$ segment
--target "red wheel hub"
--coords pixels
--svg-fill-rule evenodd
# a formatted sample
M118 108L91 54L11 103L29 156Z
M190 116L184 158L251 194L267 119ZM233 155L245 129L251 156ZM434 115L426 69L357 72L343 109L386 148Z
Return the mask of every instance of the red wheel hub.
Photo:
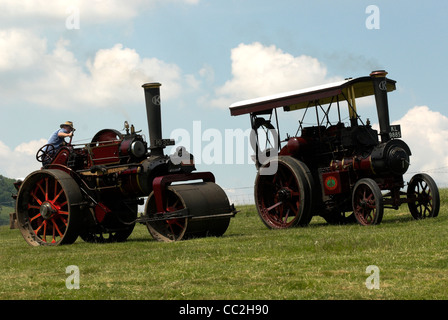
M47 201L45 201L40 207L40 208L39 212L43 219L47 220L51 219L54 215L58 213L58 209L51 203Z

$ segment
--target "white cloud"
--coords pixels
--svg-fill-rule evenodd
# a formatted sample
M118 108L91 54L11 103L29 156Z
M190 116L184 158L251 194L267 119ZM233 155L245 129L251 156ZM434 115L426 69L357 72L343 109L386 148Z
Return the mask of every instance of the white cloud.
M167 2L164 0L128 0L124 1L120 0L30 0L26 1L8 0L2 0L0 3L0 24L38 26L42 23L46 25L53 24L55 27L64 28L68 19L74 14L79 14L79 18L81 25L90 24L100 24L110 22L116 23L122 21L128 21L137 16L143 10L151 7L159 3ZM199 0L170 0L174 3L193 5L199 4Z
M13 98L20 96L28 101L45 107L56 108L63 106L69 108L81 108L102 107L132 103L141 99L141 85L146 82L158 81L164 85L164 99L170 99L179 96L183 91L198 87L198 83L192 75L184 75L177 65L154 58L143 58L133 49L125 47L121 44L116 44L112 48L102 49L96 52L95 56L84 62L78 60L70 49L70 42L61 38L50 53L47 46L47 40L38 36L27 30L19 29L3 30L0 35L4 36L0 42L0 72L24 70L23 76L16 74L8 80L4 87L0 89L1 96ZM20 94L27 91L26 95Z
M18 29L9 29L7 30L0 30L0 71L15 70L29 67L38 62L38 58L44 54L46 49L46 40L34 36L31 31Z
M10 148L0 140L0 174L9 178L23 178L33 171L40 169L41 163L37 162L35 156L40 147L46 144L46 139L40 139L20 144L13 149Z
M448 118L440 113L433 111L427 106L416 106L408 111L400 120L393 122L393 124L401 124L402 138L409 146L412 152L411 163L407 176L411 176L420 172L426 172L432 176L440 185L444 186L448 185Z
M329 79L327 76L327 68L315 58L305 55L297 56L297 57L285 52L273 45L269 46L264 46L260 43L256 42L251 44L242 44L231 50L232 72L232 79L228 81L221 87L216 90L217 99L213 100L211 105L226 108L232 103L239 100L259 97L282 92L304 88L335 81L340 80L335 78Z
M211 83L214 81L215 77L215 73L213 67L207 64L204 64L202 68L199 71L199 75L203 78L208 82Z
M155 58L141 58L135 50L128 48L124 48L122 44L117 44L109 49L103 49L98 51L93 61L89 60L87 66L89 72L88 81L91 87L95 91L84 92L89 95L88 99L94 99L91 103L95 101L101 101L104 106L114 100L119 99L123 101L134 101L141 96L141 85L146 82L158 81L162 83L164 87L164 99L170 99L178 96L182 90L181 81L190 77L183 76L181 70L177 65L168 63Z

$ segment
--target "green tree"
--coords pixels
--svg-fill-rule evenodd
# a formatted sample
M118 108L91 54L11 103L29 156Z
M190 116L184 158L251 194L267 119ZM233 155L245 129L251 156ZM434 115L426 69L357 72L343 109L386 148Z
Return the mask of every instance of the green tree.
M14 201L11 197L12 195L17 193L16 188L15 190L14 184L15 180L13 179L7 178L1 175L0 176L0 205L3 206L12 206L14 205Z

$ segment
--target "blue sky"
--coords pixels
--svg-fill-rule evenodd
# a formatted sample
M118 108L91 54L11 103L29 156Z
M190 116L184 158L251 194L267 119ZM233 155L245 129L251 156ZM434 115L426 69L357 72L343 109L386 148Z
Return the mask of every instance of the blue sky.
M444 97L447 70L447 59L448 1L353 1L175 0L108 0L40 0L28 1L0 0L0 110L1 114L0 139L0 174L13 178L23 177L40 166L34 159L35 152L61 123L71 119L77 128L74 142L87 143L96 132L104 128L122 129L125 119L148 136L142 83L161 81L163 134L167 139L174 130L184 129L193 135L193 126L200 121L202 132L210 129L223 135L226 129L249 129L249 116L231 117L228 108L232 102L317 85L349 77L366 76L374 69L387 69L390 78L398 81L397 90L389 95L391 120L402 123L403 138L413 149L411 172L426 171L435 176L440 185L446 184L444 174L448 169L448 114ZM253 186L256 172L252 164L201 164L196 167L201 171L209 170L215 173L218 183L227 189ZM366 22L372 13L365 10L370 5L375 5L379 14L379 29L367 29ZM372 104L366 103L358 110L362 117L376 121L376 110ZM210 142L200 141L202 151Z

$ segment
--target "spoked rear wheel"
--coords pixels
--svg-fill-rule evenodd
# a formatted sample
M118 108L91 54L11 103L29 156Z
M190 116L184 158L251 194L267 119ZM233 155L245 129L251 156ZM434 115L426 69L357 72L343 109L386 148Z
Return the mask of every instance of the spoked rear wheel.
M439 212L440 206L440 200L439 191L437 186L435 182L429 175L425 174L418 174L413 177L409 183L407 191L408 205L411 215L416 219L421 219L433 217L437 217Z
M105 218L100 223L95 226L96 230L89 230L80 234L80 237L85 241L91 243L105 243L122 242L126 241L133 232L138 213L138 208L137 204L127 204L121 201L119 202L114 202L108 203L108 209L111 210L107 212Z
M272 160L268 165L272 168L277 168L270 174L264 174L260 171L258 172L255 183L255 201L260 218L268 228L281 229L308 224L311 219L312 191L311 177L308 175L308 171L302 163L289 156L280 156L277 160Z
M59 170L41 170L30 174L21 185L16 202L16 210L19 228L23 236L28 243L32 246L70 244L75 242L79 234L82 220L82 212L80 206L82 199L82 195L77 184L69 174Z
M353 192L352 198L353 210L356 220L359 224L367 226L372 225L380 224L382 220L384 210L383 197L380 188L374 180L367 178L358 181L355 185Z
M89 232L83 233L80 235L82 239L86 242L93 243L105 243L122 242L126 241L132 232L133 228L133 226L126 229L116 231L94 232Z

